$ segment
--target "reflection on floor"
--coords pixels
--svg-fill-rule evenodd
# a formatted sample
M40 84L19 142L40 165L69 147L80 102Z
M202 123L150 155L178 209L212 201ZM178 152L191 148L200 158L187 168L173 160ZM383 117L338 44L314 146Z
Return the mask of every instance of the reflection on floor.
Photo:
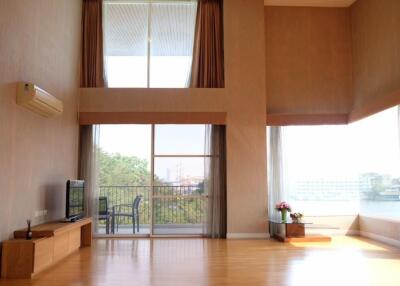
M351 237L335 237L331 243L307 243L287 244L266 240L221 240L199 239L98 239L94 241L92 248L85 248L62 261L54 267L40 274L32 280L0 280L0 286L38 285L53 286L76 285L97 285L101 286L112 285L122 286L127 285L252 285L319 285L400 285L400 250L366 239Z

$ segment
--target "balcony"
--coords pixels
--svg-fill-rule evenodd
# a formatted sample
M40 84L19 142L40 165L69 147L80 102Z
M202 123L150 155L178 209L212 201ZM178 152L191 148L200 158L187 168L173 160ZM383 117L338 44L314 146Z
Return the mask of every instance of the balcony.
M153 220L153 234L164 235L191 235L202 234L207 212L207 204L208 198L204 191L203 184L196 185L178 186L100 186L99 191L99 196L107 198L109 223L109 234L118 235L147 235L151 233L151 220ZM99 220L97 223L97 234L106 234L106 220ZM140 196L140 201L136 209L137 211L139 224L133 223L134 201Z

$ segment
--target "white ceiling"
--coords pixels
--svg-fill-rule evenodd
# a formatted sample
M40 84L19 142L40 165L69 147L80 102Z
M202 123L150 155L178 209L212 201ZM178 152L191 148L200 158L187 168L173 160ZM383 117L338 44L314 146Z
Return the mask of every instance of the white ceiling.
M277 6L302 6L321 7L347 7L353 4L356 0L264 0L264 5Z

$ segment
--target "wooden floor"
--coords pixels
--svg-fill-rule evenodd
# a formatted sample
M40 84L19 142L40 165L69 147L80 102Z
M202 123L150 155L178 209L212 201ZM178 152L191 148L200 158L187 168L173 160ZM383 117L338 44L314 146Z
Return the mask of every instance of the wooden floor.
M319 285L400 285L400 250L370 240L351 237L334 237L331 243L296 243L288 244L265 240L224 240L188 239L97 239L91 248L82 249L55 266L39 275L32 280L0 280L0 286L39 285L51 286L66 285L74 285L78 286L95 285L103 286L110 285L218 285L299 285L304 286Z

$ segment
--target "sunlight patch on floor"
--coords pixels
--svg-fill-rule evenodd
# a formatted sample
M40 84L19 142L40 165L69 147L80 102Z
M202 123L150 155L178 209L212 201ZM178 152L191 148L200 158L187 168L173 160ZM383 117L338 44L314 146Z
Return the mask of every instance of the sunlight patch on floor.
M381 244L373 242L373 244L360 237L344 236L333 236L331 242L322 242L318 243L314 242L313 243L305 242L294 242L290 243L291 246L305 248L333 248L365 250L382 251L390 251L391 247Z

